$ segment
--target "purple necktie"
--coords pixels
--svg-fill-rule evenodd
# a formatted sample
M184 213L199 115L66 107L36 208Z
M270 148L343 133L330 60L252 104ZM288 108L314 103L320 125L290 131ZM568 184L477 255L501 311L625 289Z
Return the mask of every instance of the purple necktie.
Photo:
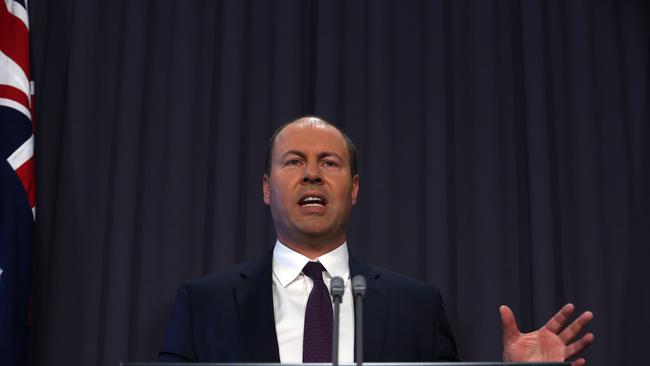
M314 286L310 293L307 304L305 315L303 342L303 362L331 362L332 352L332 337L333 315L331 299L327 288L322 277L322 272L325 270L322 264L318 262L308 262L303 269L303 273L311 278L314 282Z

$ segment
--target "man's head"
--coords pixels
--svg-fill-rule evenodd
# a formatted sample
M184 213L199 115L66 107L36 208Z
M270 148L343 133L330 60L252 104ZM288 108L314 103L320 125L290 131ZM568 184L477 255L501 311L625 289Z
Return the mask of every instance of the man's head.
M324 120L314 117L304 117L284 125L276 131L269 142L266 173L263 180L264 202L270 206L278 238L286 245L305 254L321 254L335 248L345 240L346 227L352 207L357 201L359 180L356 170L356 151L350 139L338 128Z
M277 135L286 127L291 124L298 123L298 122L316 125L328 126L336 129L343 136L349 152L350 160L350 166L351 174L353 177L358 174L357 149L353 142L344 131L334 124L321 118L312 116L306 116L285 123L274 131L267 143L266 149L265 170L265 175L270 175L272 153Z

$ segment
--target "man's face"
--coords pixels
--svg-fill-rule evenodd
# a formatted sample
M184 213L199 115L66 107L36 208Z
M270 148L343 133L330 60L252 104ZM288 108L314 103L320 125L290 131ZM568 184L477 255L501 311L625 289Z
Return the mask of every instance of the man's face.
M308 245L316 243L341 244L345 239L345 232L352 206L356 203L358 191L358 176L351 176L349 151L344 139L338 130L325 124L314 124L301 120L287 126L277 135L271 157L270 176L265 175L263 183L264 202L271 207L271 211L278 237L284 241L289 241L296 245Z

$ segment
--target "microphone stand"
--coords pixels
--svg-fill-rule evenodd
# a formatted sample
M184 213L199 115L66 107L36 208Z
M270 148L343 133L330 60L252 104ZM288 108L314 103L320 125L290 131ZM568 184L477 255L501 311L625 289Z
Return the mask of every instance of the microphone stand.
M339 341L340 305L342 301L342 297L344 293L344 288L345 288L343 279L337 276L332 279L330 285L330 294L331 294L334 307L333 313L332 356L332 366L338 366L339 362L339 349L338 351Z
M366 288L366 282L365 277L358 275L352 279L352 287L355 304L355 342L356 364L358 366L363 366L363 300L365 296Z

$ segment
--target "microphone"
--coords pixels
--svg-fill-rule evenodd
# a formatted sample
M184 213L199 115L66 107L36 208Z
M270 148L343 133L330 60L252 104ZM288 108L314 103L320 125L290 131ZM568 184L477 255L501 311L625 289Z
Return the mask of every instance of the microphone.
M343 278L336 276L332 278L330 285L330 292L334 306L333 318L333 322L332 347L332 362L333 366L338 366L339 362L339 352L338 348L339 344L339 326L340 304L342 301L342 297L344 293L344 287L345 289Z
M355 343L356 347L355 351L356 355L356 366L362 366L363 362L363 300L365 296L366 288L366 282L365 277L358 275L352 279L352 288L355 305Z

